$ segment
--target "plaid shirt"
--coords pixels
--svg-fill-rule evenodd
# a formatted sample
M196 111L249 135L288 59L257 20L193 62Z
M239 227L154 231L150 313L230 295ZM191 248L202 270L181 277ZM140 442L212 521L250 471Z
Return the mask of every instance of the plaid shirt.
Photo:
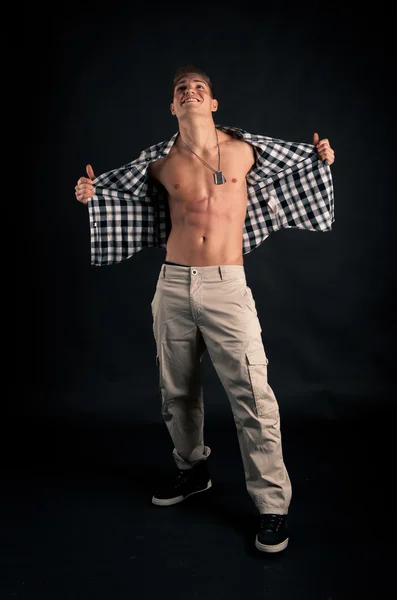
M333 184L330 166L319 159L314 146L306 143L291 142L251 133L239 128L220 125L216 128L249 143L255 148L256 162L246 177L248 202L243 234L243 254L247 254L256 248L273 232L283 228L296 228L314 231L330 231L334 220L334 203ZM148 175L148 168L151 162L167 156L179 133L175 133L169 140L158 143L142 151L138 158L121 167L99 175L94 181L95 193L88 202L91 248L91 264L97 266L109 265L129 258L144 247L165 247L171 228L166 190Z

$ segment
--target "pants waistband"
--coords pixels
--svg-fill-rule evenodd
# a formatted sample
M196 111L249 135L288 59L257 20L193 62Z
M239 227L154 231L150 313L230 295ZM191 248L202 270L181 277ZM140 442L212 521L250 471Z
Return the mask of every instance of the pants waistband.
M164 279L177 279L183 281L189 281L195 277L201 277L201 280L210 281L229 280L243 278L245 277L245 269L243 265L224 265L199 267L193 266L178 266L167 264L162 264L160 272L160 277Z

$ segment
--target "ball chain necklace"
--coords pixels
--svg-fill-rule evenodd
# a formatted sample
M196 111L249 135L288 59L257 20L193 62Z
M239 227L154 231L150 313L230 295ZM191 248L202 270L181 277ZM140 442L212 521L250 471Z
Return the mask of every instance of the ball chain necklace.
M181 139L182 142L192 153L196 155L198 159L209 168L214 174L214 181L216 185L220 185L226 183L226 180L220 168L220 150L218 136L216 128L215 131L217 140L218 156L218 169L216 170L210 165L191 148Z

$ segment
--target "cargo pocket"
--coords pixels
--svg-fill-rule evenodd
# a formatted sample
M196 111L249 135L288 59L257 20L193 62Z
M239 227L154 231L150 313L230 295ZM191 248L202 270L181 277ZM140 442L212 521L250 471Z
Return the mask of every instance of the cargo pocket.
M244 300L246 304L246 305L253 314L257 316L256 304L251 290L247 285L245 285L242 291Z
M263 349L261 350L246 352L246 357L248 369L252 391L255 403L256 411L258 416L264 416L273 410L274 410L274 406L269 406L269 399L267 370L268 360Z

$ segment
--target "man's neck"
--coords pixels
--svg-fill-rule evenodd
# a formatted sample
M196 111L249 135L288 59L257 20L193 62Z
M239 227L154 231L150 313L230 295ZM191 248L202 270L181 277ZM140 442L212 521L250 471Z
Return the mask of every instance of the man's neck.
M199 152L209 151L217 146L217 141L215 125L212 118L206 119L201 118L199 119L190 119L189 121L179 122L179 131L180 137L185 143L196 151Z

